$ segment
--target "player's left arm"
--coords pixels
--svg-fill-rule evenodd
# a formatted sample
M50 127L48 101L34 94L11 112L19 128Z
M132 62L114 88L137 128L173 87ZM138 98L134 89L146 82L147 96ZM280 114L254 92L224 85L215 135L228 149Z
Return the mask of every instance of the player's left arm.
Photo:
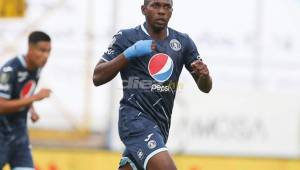
M191 67L193 71L191 72L194 79L198 87L201 91L205 93L209 93L212 88L212 81L211 77L209 73L209 70L206 64L201 60L195 60L195 61L191 63Z
M184 58L185 66L189 72L190 72L194 79L198 87L201 91L205 93L209 93L212 88L212 79L209 73L209 70L207 66L203 61L201 58L197 48L195 44L191 38L187 35L185 40L186 40L184 44L184 51L183 55L185 56Z

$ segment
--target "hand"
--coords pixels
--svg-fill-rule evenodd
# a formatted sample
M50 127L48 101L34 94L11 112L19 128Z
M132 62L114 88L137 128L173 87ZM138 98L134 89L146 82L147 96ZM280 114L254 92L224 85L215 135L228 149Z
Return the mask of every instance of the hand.
M204 64L201 60L198 60L194 61L191 65L191 66L193 70L192 74L196 74L198 77L198 78L202 79L210 77L209 76L209 71L206 64Z
M35 101L39 101L50 96L51 90L46 88L41 89L38 93L37 93L34 95L33 96L35 99Z
M130 59L138 57L141 57L148 54L151 54L152 50L154 50L156 48L156 44L151 40L140 40L138 41L130 47L126 49L123 53L126 59Z
M31 117L30 117L32 122L34 123L38 121L40 118L38 114L34 111L31 112Z

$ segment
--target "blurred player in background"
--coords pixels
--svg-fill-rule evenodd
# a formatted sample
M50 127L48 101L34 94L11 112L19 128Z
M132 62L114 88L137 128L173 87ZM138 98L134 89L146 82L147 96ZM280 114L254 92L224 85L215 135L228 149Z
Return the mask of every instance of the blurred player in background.
M171 121L171 115L178 81L183 65L191 73L201 91L207 93L212 89L212 81L207 66L203 62L193 41L187 34L183 34L168 27L168 23L173 11L173 0L145 0L141 8L143 15L145 16L146 22L141 25L131 29L125 29L118 32L114 37L108 51L104 54L94 70L93 81L96 86L102 85L111 80L120 72L123 83L123 97L120 102L119 117L119 134L122 141L126 147L119 165L119 170L175 170L176 167L165 145L168 138Z
M39 79L41 70L47 62L51 49L51 39L45 32L36 31L29 34L28 51L26 55L20 55L6 62L0 71L0 170L7 163L9 164L12 170L34 170L34 169L27 129L27 113L30 109L32 122L36 122L39 118L39 115L34 111L33 102L42 100L50 96L50 90L43 88L35 94L33 94Z

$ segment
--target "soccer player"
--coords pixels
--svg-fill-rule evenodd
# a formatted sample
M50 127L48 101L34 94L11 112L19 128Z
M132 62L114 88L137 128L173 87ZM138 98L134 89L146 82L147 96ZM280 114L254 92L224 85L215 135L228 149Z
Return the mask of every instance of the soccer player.
M99 86L111 80L120 72L123 83L123 97L120 102L119 117L119 132L120 138L126 147L119 165L119 170L175 170L176 167L165 145L168 139L172 110L176 93L176 87L183 65L190 72L202 92L207 93L212 89L212 81L207 66L203 62L192 39L186 34L177 31L168 27L168 23L173 11L173 0L144 0L141 10L145 18L146 22L141 25L131 29L125 29L120 31L113 37L113 41L110 46L96 66L94 71L93 80L95 86Z
M32 104L36 101L42 100L50 96L50 90L45 88L42 89L35 94L34 91L39 79L41 70L46 63L50 53L51 47L51 39L45 32L35 31L29 35L28 47L28 51L26 55L19 55L5 63L3 67L0 70L0 170L7 163L9 164L12 170L34 170L34 169L27 129L27 112L31 110L31 120L35 123L39 118L38 114L35 111Z

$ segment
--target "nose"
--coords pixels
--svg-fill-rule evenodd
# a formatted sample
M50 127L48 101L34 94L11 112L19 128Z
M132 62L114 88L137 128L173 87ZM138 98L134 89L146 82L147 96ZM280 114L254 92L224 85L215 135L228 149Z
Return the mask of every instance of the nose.
M42 56L43 60L47 61L48 58L50 54L49 52L44 52Z
M46 59L48 58L49 54L50 53L43 53L43 58Z
M164 7L160 7L158 11L159 14L161 15L165 15L166 13L166 9Z

